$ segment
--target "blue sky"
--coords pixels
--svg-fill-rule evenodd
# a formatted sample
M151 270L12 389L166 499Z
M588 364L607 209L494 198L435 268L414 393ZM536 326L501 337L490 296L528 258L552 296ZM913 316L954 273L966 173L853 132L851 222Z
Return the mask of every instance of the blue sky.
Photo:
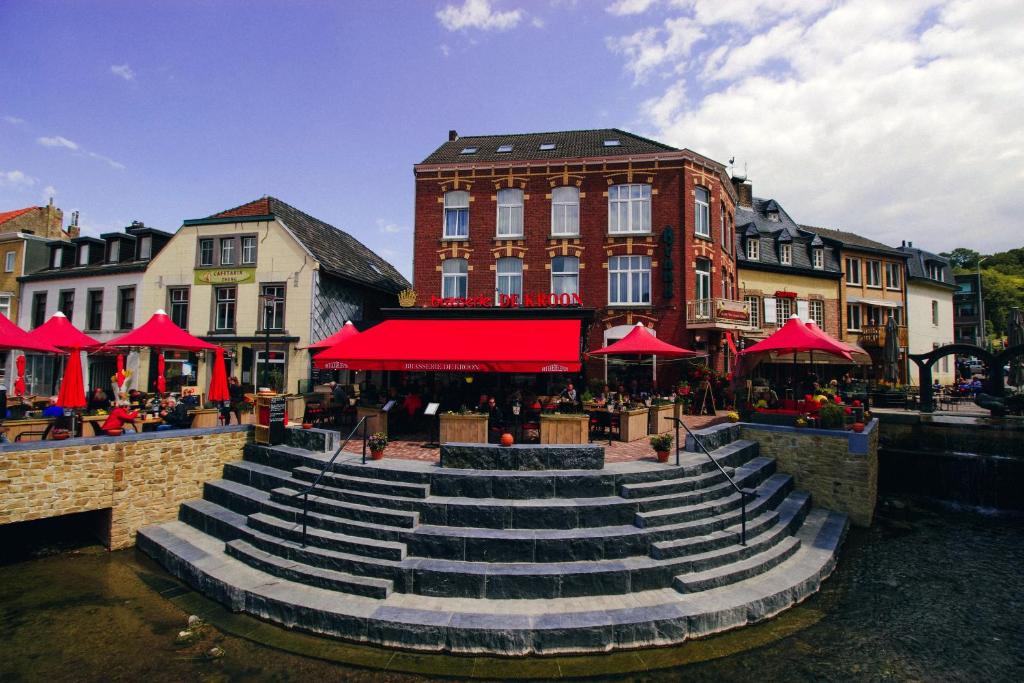
M59 2L4 0L0 13L0 211L40 203L52 193L67 215L78 208L86 232L114 231L134 219L165 229L270 193L355 235L410 273L413 203L412 166L445 140L449 127L466 135L618 126L747 167L758 196L774 196L800 222L851 229L892 243L907 238L938 251L964 243L985 250L1021 245L1016 197L1024 174L1023 104L1024 45L1015 28L1024 23L1019 3L910 0L903 2L640 0L471 0L383 2ZM973 190L965 205L961 188L968 177Z

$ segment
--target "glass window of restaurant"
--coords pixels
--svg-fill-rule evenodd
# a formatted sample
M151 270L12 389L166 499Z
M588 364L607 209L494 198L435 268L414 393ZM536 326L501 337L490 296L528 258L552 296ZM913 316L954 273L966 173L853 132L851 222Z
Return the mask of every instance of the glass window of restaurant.
M468 263L467 259L458 258L454 259L447 259L442 262L442 289L441 296L447 298L466 298L468 295Z
M505 257L497 259L496 270L496 289L495 304L500 305L501 295L522 296L522 260L514 257Z
M551 266L551 294L579 294L579 258L564 256L553 258Z

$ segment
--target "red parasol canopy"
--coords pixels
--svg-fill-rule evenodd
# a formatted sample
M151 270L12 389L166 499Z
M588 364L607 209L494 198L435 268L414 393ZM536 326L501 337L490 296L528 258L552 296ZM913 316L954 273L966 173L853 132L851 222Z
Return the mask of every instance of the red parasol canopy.
M144 347L193 351L215 351L217 347L190 334L172 322L166 313L162 310L157 310L149 320L139 327L125 334L106 343L104 347Z
M64 350L75 348L88 350L97 348L103 344L82 332L72 324L62 312L58 311L46 322L27 334L36 340Z
M24 355L19 355L16 360L17 377L14 386L14 396L20 396L24 395L26 387L25 378L26 359Z
M864 353L862 349L852 346L834 338L824 331L812 320L806 323L806 327L813 333L838 344L852 354L862 354Z
M59 349L47 343L36 339L9 320L6 316L0 314L0 350L17 350L52 353L60 353Z
M80 352L76 347L69 350L68 360L58 394L57 405L63 408L84 408L86 403Z
M230 400L230 395L228 387L227 376L224 359L224 353L222 348L218 346L216 350L216 355L213 367L208 396L208 401L225 401Z
M695 356L696 352L672 345L658 339L641 323L637 323L634 328L625 337L606 347L590 352L589 355L654 355L667 358L675 358Z
M328 337L318 342L309 345L307 349L315 350L331 348L340 342L344 340L359 334L359 332L351 321L347 321L340 330Z
M795 354L800 352L819 351L852 360L849 349L845 345L823 333L819 334L809 329L795 314L787 321L785 325L767 338L740 352L741 357L755 353L772 352L780 354L787 353Z

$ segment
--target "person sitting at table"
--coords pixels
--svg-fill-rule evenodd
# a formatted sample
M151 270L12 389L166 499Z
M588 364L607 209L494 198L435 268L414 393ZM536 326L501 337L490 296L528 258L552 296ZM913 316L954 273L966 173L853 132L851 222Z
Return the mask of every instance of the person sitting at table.
M578 393L572 382L569 382L560 394L560 399L574 404L578 403L579 399Z
M58 396L51 396L48 400L48 405L42 412L42 416L47 418L54 417L64 417L64 409L57 405Z
M163 420L163 424L157 426L157 430L163 430L187 428L191 426L192 419L188 414L188 407L183 403L179 403L174 397L169 397L166 402L166 408L160 411L160 416Z
M195 393L193 389L184 389L182 395L180 402L184 404L189 408L194 409L199 406L199 398Z
M107 410L110 406L110 402L106 393L101 387L96 387L90 395L88 403L88 408L91 410Z
M109 434L113 430L122 431L126 423L131 423L140 416L137 411L129 411L127 401L119 400L105 421L100 426L101 431Z

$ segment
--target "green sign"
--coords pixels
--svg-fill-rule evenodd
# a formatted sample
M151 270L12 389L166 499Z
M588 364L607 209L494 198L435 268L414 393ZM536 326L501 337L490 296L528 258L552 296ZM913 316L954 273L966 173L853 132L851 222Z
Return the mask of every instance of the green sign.
M220 268L197 270L194 273L194 283L198 285L239 284L255 282L255 267L240 267L238 268Z

